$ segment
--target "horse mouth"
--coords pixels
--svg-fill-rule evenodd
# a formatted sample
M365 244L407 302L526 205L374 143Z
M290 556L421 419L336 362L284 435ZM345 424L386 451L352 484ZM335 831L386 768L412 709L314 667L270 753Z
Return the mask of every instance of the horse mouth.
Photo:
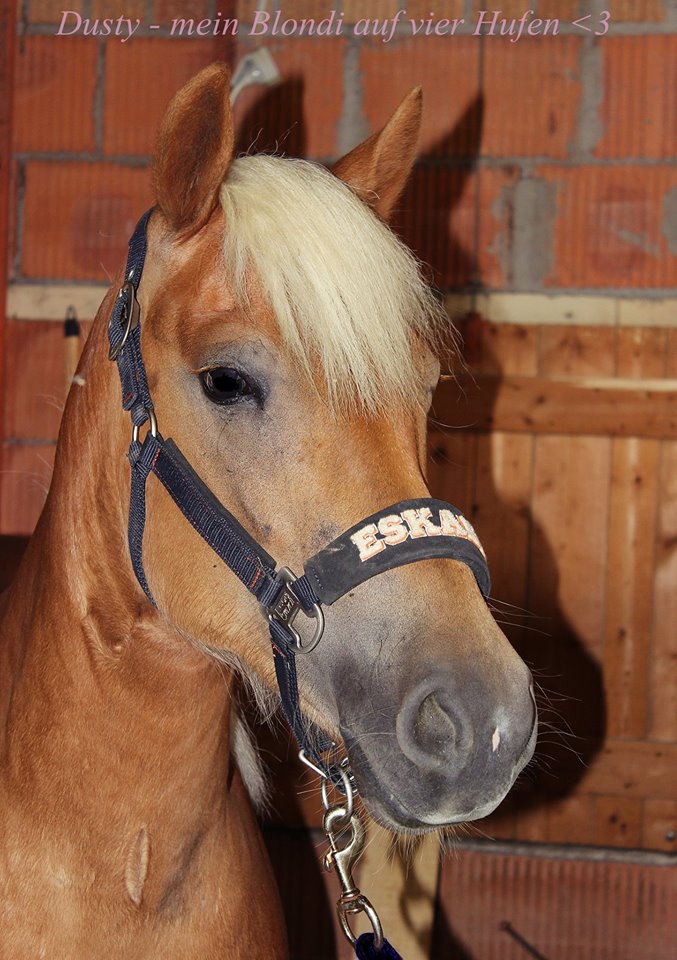
M368 758L360 745L359 740L342 731L356 781L358 793L368 814L383 826L396 832L414 835L421 835L466 822L484 818L494 811L506 796L520 773L533 757L537 738L537 725L535 722L530 736L519 759L505 776L496 781L474 787L472 799L462 799L443 775L435 776L412 768L406 758L386 758L381 769L377 769L373 761ZM391 784L410 783L409 796L404 797L401 789L394 790Z

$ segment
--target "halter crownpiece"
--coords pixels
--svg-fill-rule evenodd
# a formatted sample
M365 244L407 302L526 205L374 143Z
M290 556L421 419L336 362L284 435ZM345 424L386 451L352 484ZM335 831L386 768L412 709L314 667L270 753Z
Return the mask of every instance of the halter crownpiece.
M297 577L286 567L280 567L213 494L171 439L164 439L159 432L141 351L141 311L136 297L147 251L147 226L153 209L143 214L130 239L123 285L112 309L108 327L110 359L116 361L121 383L123 409L130 412L133 430L129 453L131 476L128 540L133 570L148 599L155 605L144 571L142 551L146 514L145 495L147 478L151 472L158 478L188 521L260 603L268 620L277 678L283 710L301 748L301 755L320 774L344 790L345 770L322 756L336 745L317 728L304 720L300 707L295 658L297 653L309 653L320 641L324 628L323 605L330 605L356 587L379 574L415 561L444 557L460 561L470 567L485 598L489 595L490 581L485 555L474 529L460 511L449 503L431 498L405 500L385 508L356 524L305 562L303 576ZM305 642L293 624L301 613L313 621L313 637ZM148 422L149 428L142 442L139 429Z

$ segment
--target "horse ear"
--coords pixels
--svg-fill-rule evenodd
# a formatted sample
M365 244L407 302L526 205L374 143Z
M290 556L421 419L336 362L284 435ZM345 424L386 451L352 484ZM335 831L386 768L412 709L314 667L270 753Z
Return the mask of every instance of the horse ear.
M227 174L233 156L234 126L229 98L230 86L230 70L226 64L215 63L199 72L175 95L162 121L158 137L154 165L154 183L157 202L172 228L184 238L193 235L205 225L218 203L220 187Z
M384 220L388 219L406 183L414 163L422 113L422 90L418 86L407 95L383 129L371 136L336 163L333 168L333 173L351 187L363 201L369 204Z

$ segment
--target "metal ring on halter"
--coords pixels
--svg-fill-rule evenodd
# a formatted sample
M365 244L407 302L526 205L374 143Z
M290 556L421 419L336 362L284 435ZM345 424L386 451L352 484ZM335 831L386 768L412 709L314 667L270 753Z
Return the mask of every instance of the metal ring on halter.
M158 429L157 419L152 408L144 407L144 409L148 417L150 434L154 437L157 437ZM132 442L139 442L140 430L141 425L133 424L132 438Z
M348 820L353 813L353 802L354 794L351 777L348 771L348 758L346 757L337 768L343 784L345 795L345 799L340 802L346 806L347 814ZM325 812L329 810L331 806L329 796L329 787L333 782L325 776L321 782L321 794L322 802Z
M324 614L320 606L315 602L308 612L302 606L292 588L294 582L299 578L287 567L281 567L277 572L277 576L284 586L272 606L266 607L269 621L275 620L282 624L291 635L294 642L294 651L300 653L309 653L316 647L323 635L325 624ZM310 618L314 618L315 624L313 636L305 645L299 633L294 627L293 624L300 611Z
M109 360L116 360L120 354L128 339L130 332L138 326L140 317L140 308L136 296L136 292L131 279L133 272L132 270L129 275L129 279L124 283L118 294L118 299L126 296L127 300L123 307L125 321L125 325L122 340L115 346L111 345L109 352Z
M349 898L340 898L337 904L337 914L342 931L352 945L356 944L357 938L353 933L348 922L348 914L354 914L365 913L372 927L374 938L374 948L378 951L382 947L384 939L383 931L380 919L374 907L366 896L360 894L353 899Z

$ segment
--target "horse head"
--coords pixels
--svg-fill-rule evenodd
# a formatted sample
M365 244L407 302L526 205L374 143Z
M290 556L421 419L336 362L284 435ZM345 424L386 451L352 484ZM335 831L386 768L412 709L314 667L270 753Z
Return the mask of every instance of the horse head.
M148 253L137 296L143 321L142 350L161 433L172 437L199 476L263 549L295 569L347 529L391 503L430 497L425 480L426 416L440 371L435 352L443 316L412 255L386 225L413 165L421 112L420 90L407 96L387 125L328 170L307 162L267 156L234 157L228 69L214 64L180 90L163 120L155 162L156 207L148 225ZM530 673L493 619L472 568L455 558L433 557L391 568L354 588L327 607L324 637L310 654L297 657L301 711L347 749L357 786L369 812L392 829L420 831L486 815L499 803L532 755L537 728ZM189 524L159 483L148 483L143 557L148 584L161 615L200 648L234 666L255 684L273 692L276 685L266 620L259 606ZM363 554L396 552L404 539L439 535L444 518L404 511L356 531L354 543Z

